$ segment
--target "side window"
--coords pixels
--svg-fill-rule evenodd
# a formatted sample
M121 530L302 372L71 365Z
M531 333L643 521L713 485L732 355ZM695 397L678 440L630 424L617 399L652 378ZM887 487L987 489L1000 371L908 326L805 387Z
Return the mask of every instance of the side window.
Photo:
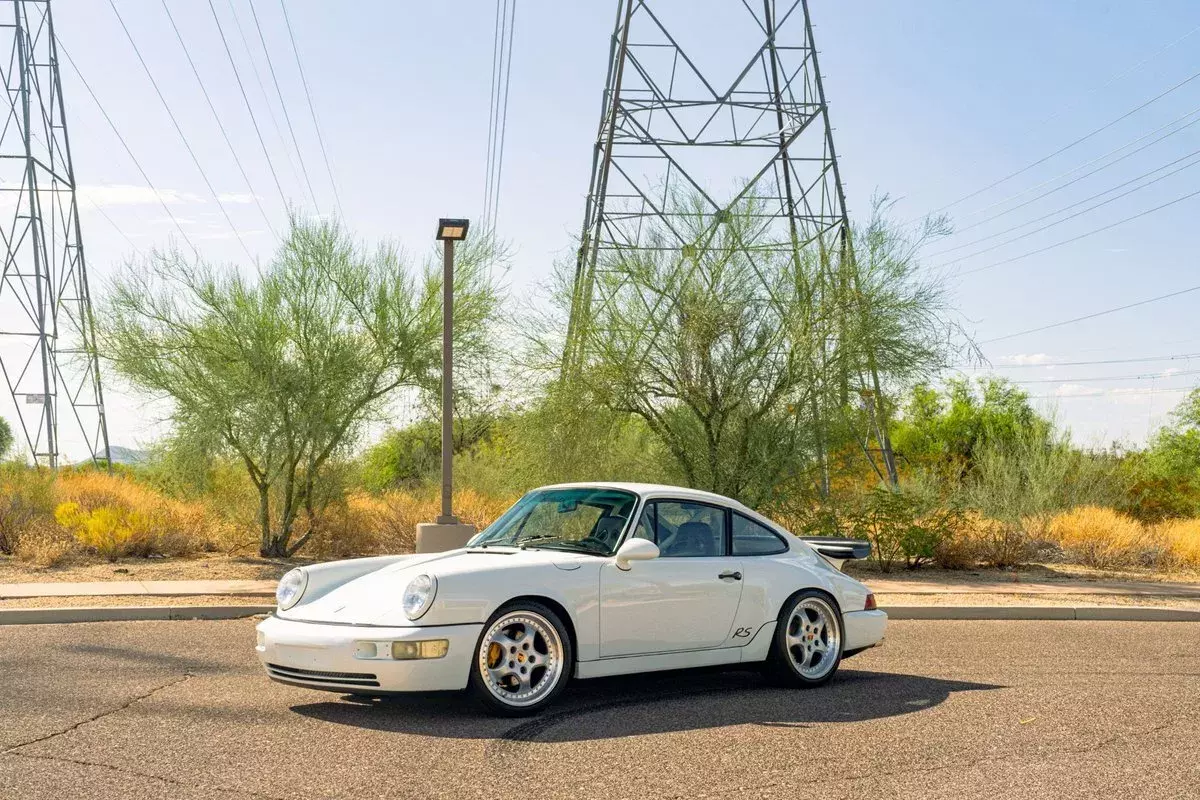
M655 508L655 539L663 557L708 557L725 555L725 510L704 504L679 501L658 501L653 504Z
M735 556L747 556L779 554L787 551L788 547L785 541L773 531L762 525L740 514L734 513L732 524L732 551Z

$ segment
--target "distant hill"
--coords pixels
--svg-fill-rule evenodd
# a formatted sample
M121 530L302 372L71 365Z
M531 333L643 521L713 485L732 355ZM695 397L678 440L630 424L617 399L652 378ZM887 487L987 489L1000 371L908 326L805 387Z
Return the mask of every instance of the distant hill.
M147 451L133 449L121 446L111 445L109 449L111 457L112 463L116 464L137 465L145 464L149 459L149 455ZM97 456L102 458L102 453Z

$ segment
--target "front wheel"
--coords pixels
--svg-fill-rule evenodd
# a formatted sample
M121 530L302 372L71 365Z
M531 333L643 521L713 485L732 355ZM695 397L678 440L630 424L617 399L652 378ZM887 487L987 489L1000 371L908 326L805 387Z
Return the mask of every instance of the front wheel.
M836 671L842 658L843 638L842 618L836 603L827 594L814 590L807 590L790 599L780 613L767 666L772 675L786 684L803 688L822 685L830 679Z
M571 643L562 622L553 610L539 603L530 601L509 604L498 610L486 624L481 634L469 679L469 689L489 713L501 716L524 716L537 713L551 703L565 687L573 661Z

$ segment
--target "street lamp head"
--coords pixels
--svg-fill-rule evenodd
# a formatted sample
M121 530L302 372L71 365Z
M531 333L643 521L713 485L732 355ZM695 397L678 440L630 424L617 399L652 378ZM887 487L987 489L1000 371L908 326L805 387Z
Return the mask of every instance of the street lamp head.
M439 219L438 228L436 239L439 241L460 241L465 240L469 226L469 219L449 219L443 218Z

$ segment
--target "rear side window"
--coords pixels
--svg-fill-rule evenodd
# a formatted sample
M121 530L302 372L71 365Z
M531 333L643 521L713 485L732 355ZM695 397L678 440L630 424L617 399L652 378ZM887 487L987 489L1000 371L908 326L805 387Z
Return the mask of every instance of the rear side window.
M770 529L750 519L735 512L732 521L732 552L734 556L753 556L779 554L788 551L788 545L780 536Z

